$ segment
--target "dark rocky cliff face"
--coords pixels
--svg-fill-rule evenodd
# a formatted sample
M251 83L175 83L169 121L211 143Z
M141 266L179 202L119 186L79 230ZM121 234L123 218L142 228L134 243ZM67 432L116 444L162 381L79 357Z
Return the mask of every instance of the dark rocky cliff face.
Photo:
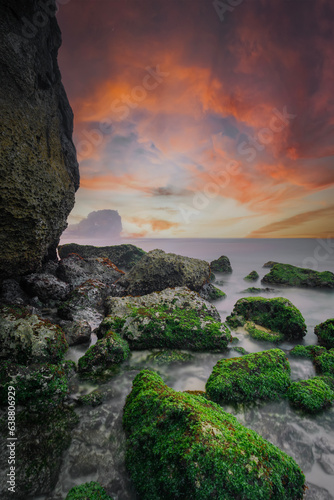
M61 33L55 16L56 6L55 0L0 0L0 105L1 111L0 134L0 279L36 271L46 259L55 257L60 236L67 225L66 220L74 204L75 193L79 185L79 173L75 148L72 141L73 114L61 81L61 76L57 62L57 55L61 42Z

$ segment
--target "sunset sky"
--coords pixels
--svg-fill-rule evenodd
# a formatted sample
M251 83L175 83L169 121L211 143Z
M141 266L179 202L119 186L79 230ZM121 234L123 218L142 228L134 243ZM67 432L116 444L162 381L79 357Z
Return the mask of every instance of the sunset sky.
M122 218L124 237L275 237L333 237L334 185L334 3L330 0L234 0L215 2L203 0L70 0L59 6L58 21L64 37L59 59L64 85L75 115L74 137L80 163L81 185L69 223L77 223L94 210L117 209Z

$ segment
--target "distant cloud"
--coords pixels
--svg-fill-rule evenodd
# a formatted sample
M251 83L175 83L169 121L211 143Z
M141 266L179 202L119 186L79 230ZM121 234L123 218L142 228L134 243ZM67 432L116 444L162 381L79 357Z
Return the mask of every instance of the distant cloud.
M106 240L119 238L122 230L122 222L118 211L112 210L100 210L89 213L88 216L76 224L69 225L65 232L63 233L62 240L64 239L73 241L86 239L87 240L101 239Z

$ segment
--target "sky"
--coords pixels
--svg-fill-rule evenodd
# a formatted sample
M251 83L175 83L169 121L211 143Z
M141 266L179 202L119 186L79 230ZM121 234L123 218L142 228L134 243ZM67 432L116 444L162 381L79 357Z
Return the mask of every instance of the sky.
M121 217L124 237L203 238L269 238L292 237L321 238L333 236L334 193L334 63L334 3L329 0L114 0L62 0L57 17L64 39L58 58L64 85L74 113L74 139L77 149L81 175L81 184L69 222L76 225L93 211L116 210Z

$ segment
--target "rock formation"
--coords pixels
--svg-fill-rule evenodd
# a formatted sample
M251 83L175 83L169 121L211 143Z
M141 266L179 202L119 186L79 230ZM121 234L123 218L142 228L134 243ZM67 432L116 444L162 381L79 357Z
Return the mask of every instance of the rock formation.
M0 63L1 67L0 80L1 123L0 128L1 147L0 160L1 177L0 188L0 279L16 275L20 275L38 270L44 260L55 257L60 236L67 225L66 220L74 204L74 194L79 185L79 174L75 148L72 141L73 114L61 81L61 76L57 62L57 55L61 42L61 33L55 16L56 1L40 2L36 0L1 0L0 5L0 40L1 46Z

